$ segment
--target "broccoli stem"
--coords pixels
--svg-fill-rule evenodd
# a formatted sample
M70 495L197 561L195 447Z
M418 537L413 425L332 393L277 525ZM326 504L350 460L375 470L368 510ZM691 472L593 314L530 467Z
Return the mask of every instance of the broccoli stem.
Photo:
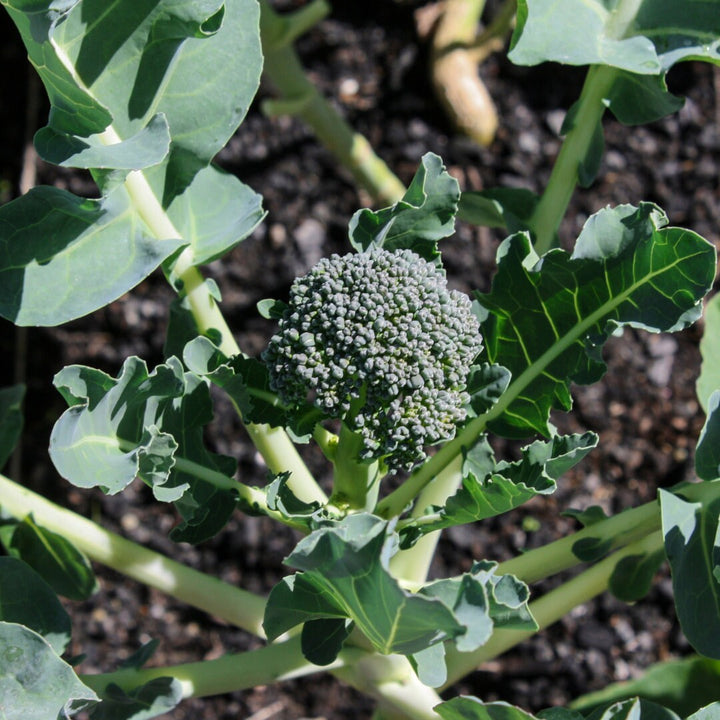
M362 437L349 429L343 421L340 431L337 445L332 460L334 468L333 489L330 504L345 510L365 510L369 511L376 505L380 478L380 469L378 461L368 462L359 460L359 455L363 445Z

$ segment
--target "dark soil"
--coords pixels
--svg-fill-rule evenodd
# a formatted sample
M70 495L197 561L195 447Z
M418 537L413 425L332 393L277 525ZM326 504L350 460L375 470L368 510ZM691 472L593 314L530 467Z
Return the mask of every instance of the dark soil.
M560 143L556 131L564 113L579 93L583 72L553 65L519 69L497 55L486 62L481 73L499 107L501 126L493 146L484 149L455 134L434 98L427 77L427 50L417 37L413 13L420 3L369 0L336 4L333 14L299 42L299 51L313 80L406 183L424 152L437 152L465 190L504 185L542 190ZM601 435L600 447L576 470L564 477L555 496L535 501L501 520L450 530L442 542L433 573L442 576L465 570L478 558L502 559L576 529L573 520L559 516L563 509L598 504L611 513L652 499L657 489L691 476L693 446L703 420L694 395L701 327L670 337L630 332L607 343L608 374L598 386L576 389L573 414L555 418L563 430L593 430ZM64 406L50 384L53 374L69 363L84 363L115 374L126 356L136 353L153 365L161 361L170 289L158 275L109 307L60 328L27 330L27 352L23 358L28 388L21 477L27 486L100 521L106 527L196 567L254 591L267 592L283 573L282 559L291 547L291 535L263 520L236 515L225 531L202 547L176 546L166 536L176 519L169 507L156 505L141 484L113 498L74 489L56 475L46 456L49 431ZM254 310L259 298L283 296L293 278L329 252L347 250L346 227L353 212L369 201L305 127L291 117L265 118L258 108L269 89L263 88L248 118L217 161L264 195L268 216L263 225L227 258L207 268L223 292L223 308L244 350L260 352L272 329ZM465 679L454 691L512 702L530 711L568 702L572 697L639 674L651 663L690 652L674 616L670 580L665 570L647 598L631 607L607 596L578 609L545 632ZM561 232L568 248L588 215L606 205L653 200L666 210L672 224L689 227L720 246L718 68L690 62L671 71L671 90L688 98L680 113L648 126L628 128L606 119L606 155L596 184L576 193ZM74 618L74 652L87 654L83 671L108 670L151 638L159 638L158 664L197 660L260 645L250 636L98 566L101 590L87 602L67 605ZM372 703L327 675L322 675L216 698L187 701L165 717L227 719L370 718ZM1 50L5 69L0 107L2 200L16 195L26 122L21 112L27 97L23 51L3 13ZM489 288L499 234L460 223L456 237L446 242L444 256L453 286L466 290ZM243 481L263 483L264 470L229 409L221 405L209 439L217 450L238 457ZM81 194L93 191L84 175L38 164L39 182L59 184ZM2 320L0 361L6 385L13 378L16 331Z

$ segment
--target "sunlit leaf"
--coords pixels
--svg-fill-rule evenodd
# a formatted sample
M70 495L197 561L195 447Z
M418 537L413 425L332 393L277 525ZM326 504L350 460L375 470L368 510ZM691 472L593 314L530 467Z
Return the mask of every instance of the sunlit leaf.
M80 681L70 666L61 659L51 645L39 634L28 628L16 623L0 621L0 647L2 651L2 661L0 665L0 715L5 720L24 720L66 717L71 710L78 710L97 699L95 693Z
M381 247L390 251L408 248L430 262L438 257L437 241L453 234L460 193L458 182L446 172L441 158L431 152L423 156L421 165L402 199L391 207L376 212L366 209L356 212L350 223L350 240L355 250L364 251L371 247Z

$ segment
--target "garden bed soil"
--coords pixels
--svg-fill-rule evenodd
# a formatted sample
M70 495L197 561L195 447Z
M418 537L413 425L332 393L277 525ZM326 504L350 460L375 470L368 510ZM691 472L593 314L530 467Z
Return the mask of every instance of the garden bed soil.
M414 13L421 3L366 0L362 3L335 3L333 14L298 42L299 52L313 81L406 183L426 151L438 153L465 190L477 190L500 185L542 190L561 142L556 134L564 113L578 95L584 72L551 64L533 68L514 67L501 55L490 57L481 73L499 109L500 125L494 144L485 149L455 134L432 94L427 73L428 48L417 38ZM475 559L504 559L573 530L577 525L561 511L598 504L610 513L649 501L658 489L692 476L693 446L703 421L694 392L702 328L698 326L670 337L630 331L606 344L607 375L597 386L574 389L575 411L554 421L565 431L595 430L600 436L599 448L560 481L558 491L500 519L452 529L443 537L432 575L443 576L467 570ZM171 544L166 535L176 521L171 508L153 503L149 491L138 483L114 498L75 489L57 477L47 458L48 432L64 406L51 385L52 375L69 363L87 364L115 374L126 356L136 354L152 365L161 361L170 290L159 273L108 307L59 328L32 328L21 333L2 320L0 361L6 385L13 376L17 344L27 342L22 359L28 389L21 471L24 484L132 539L244 588L265 594L287 570L282 563L293 542L292 533L265 520L237 515L220 535L199 547ZM265 118L259 107L271 91L264 85L248 117L217 161L264 195L268 216L260 228L228 256L206 269L222 290L224 311L242 347L252 355L262 350L273 328L254 309L258 299L285 296L291 280L329 252L347 251L347 224L354 211L370 202L300 121L286 117ZM647 598L631 606L606 596L577 609L543 633L470 675L453 690L516 704L530 711L567 703L573 696L639 675L648 664L690 652L674 616L670 579L664 570ZM606 118L606 152L596 184L575 194L560 234L568 248L588 215L606 205L653 200L666 210L672 224L691 228L720 246L718 67L689 62L670 72L670 88L688 99L680 113L645 127L628 128ZM66 604L74 619L73 652L86 654L83 671L108 670L153 637L162 640L153 662L175 663L215 657L262 644L251 636L99 566L100 591L86 602ZM189 700L164 717L223 720L369 719L373 704L322 672L316 676L214 698ZM17 192L26 122L21 111L28 99L23 50L3 13L1 49L5 67L19 70L3 74L0 110L2 193L5 201ZM500 234L460 223L455 237L444 242L444 258L453 287L488 290ZM263 483L265 470L229 407L221 403L208 437L215 450L237 457L244 482ZM94 192L86 174L38 165L38 183L53 183L84 195Z

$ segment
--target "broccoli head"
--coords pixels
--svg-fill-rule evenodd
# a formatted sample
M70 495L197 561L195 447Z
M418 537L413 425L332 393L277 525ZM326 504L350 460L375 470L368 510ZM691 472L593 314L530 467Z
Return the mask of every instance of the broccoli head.
M468 397L465 391L469 368L482 347L478 321L472 313L469 297L447 288L445 271L407 249L393 252L376 248L366 252L325 258L291 286L289 302L280 319L279 328L263 354L272 386L284 403L294 405L310 400L329 417L343 420L348 428L362 438L361 460L384 459L390 469L408 468L425 457L424 446L454 437L456 425L465 419Z

